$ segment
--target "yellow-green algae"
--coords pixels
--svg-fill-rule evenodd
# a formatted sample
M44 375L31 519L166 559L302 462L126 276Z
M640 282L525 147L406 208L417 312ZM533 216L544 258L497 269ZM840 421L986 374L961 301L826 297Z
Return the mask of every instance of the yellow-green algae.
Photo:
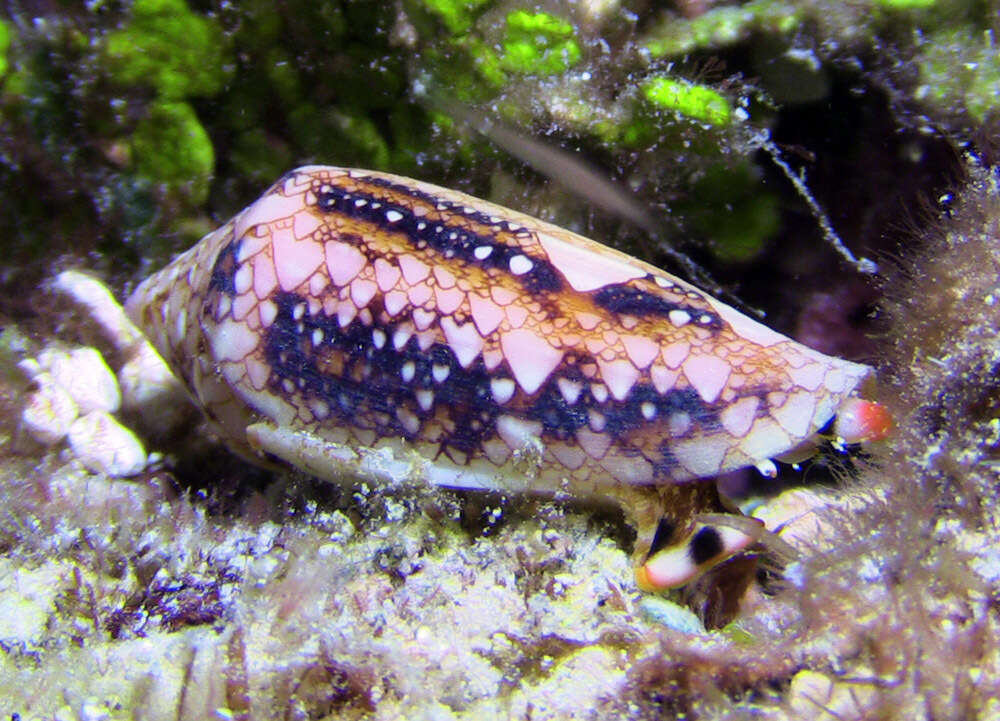
M938 2L938 0L879 0L879 2L887 7L901 10L910 9L924 9L934 7Z
M191 11L184 0L136 0L130 9L131 15L124 27L108 34L104 40L104 52L111 77L119 84L151 86L158 98L146 107L146 115L138 122L130 138L135 173L148 181L188 195L188 202L200 205L207 197L215 160L213 143L187 98L217 94L228 78L226 38L214 21Z
M851 68L887 87L896 117L918 123L917 105L936 128L968 127L986 120L996 105L996 52L987 35L989 16L981 5L960 1L902 8L879 1L845 4L756 0L739 5L716 5L690 19L655 4L631 19L621 4L536 6L487 0L432 0L390 4L293 2L280 12L261 0L204 11L181 0L143 0L130 4L89 3L79 14L41 13L36 24L17 14L4 21L8 36L17 28L18 41L0 55L6 62L3 111L17 154L41 153L49 167L63 167L75 178L83 214L96 207L98 221L75 218L75 227L93 226L104 247L127 241L136 252L160 245L178 214L198 215L203 193L186 199L182 189L204 187L205 178L183 186L138 174L135 157L121 152L135 128L163 99L191 102L217 157L220 180L213 213L224 214L252 196L277 168L314 159L444 174L461 183L470 145L479 157L490 155L485 143L473 143L412 102L408 83L420 71L462 100L500 109L505 120L529 133L543 126L556 137L569 135L588 152L608 153L613 165L634 151L685 154L684 167L702 164L702 152L740 152L740 134L709 132L711 142L699 142L695 123L680 131L673 113L647 114L642 86L651 75L665 75L708 91L702 108L691 93L681 108L718 121L724 114L710 94L743 95L732 79L698 71L717 52L766 40L776 53L751 56L748 67L733 66L734 74L759 81L765 100L772 80L767 71L784 50L817 59L821 81L833 66ZM33 212L15 218L20 247L41 247L50 219ZM829 85L813 81L808 96L774 92L780 102L822 102ZM765 129L774 114L766 105L749 105L750 124ZM892 74L907 64L912 49L921 80L909 86L914 74ZM171 164L161 157L142 160L144 172ZM488 184L481 173L467 189L482 193ZM157 215L154 208L169 195L170 212Z
M421 0L421 4L440 19L451 33L457 35L466 33L471 27L478 12L490 4L490 0Z
M108 66L115 80L125 84L145 84L153 86L163 99L176 100L193 96L212 95L221 89L227 77L225 65L226 38L212 20L192 12L183 0L136 0L132 6L130 22L122 29L109 33L105 40L105 48L109 61Z
M732 114L729 102L721 93L709 87L692 83L681 79L662 76L654 76L645 81L642 88L644 96L650 103L662 109L674 111L693 120L706 122L715 125L724 125L730 121Z
M916 59L916 66L920 74L919 84L914 93L918 101L949 109L951 113L965 111L973 122L981 123L1000 106L1000 54L993 32L987 30L975 32L966 27L943 29L929 34L921 41Z
M211 140L190 104L176 101L161 101L149 106L148 114L137 126L131 140L137 173L153 181L185 188L193 203L203 203L209 189L209 182L215 165L215 156Z
M688 217L692 227L705 240L717 257L728 262L746 262L751 260L766 248L767 241L780 231L781 223L778 194L760 189L760 173L750 164L740 164L734 167L717 165L710 168L698 179L692 183L689 196L675 204L676 210Z
M2 19L0 19L0 79L6 74L8 66L7 53L11 41L10 34L10 25Z
M648 38L642 43L645 49L653 58L682 56L698 49L721 48L747 38L751 32L758 31L780 34L792 33L802 22L802 11L799 6L779 0L753 0L741 5L722 5L711 8L706 12L692 19L673 17L652 29Z
M568 22L551 14L516 11L507 15L505 32L500 59L501 66L514 73L546 75L564 72L580 60L581 50L574 37L574 27Z
M480 101L503 89L510 81L510 76L551 76L566 72L581 60L582 54L574 26L558 16L547 13L519 10L508 13L502 22L487 30L498 36L495 42L488 40L479 32L467 32L453 38L442 48L429 53L425 70L429 70L428 82L438 84L454 97L465 102Z

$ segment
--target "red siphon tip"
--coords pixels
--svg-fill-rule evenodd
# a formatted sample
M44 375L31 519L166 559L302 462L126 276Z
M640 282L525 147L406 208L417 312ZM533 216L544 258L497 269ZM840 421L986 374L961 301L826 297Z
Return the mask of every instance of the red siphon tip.
M850 398L842 405L838 412L834 427L834 433L846 443L875 442L883 440L888 437L894 426L893 419L886 407L878 403L857 398Z

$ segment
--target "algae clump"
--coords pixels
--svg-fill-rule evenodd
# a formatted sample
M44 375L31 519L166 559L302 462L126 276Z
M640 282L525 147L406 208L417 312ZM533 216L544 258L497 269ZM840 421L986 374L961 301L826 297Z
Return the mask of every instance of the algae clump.
M193 203L202 203L207 196L210 177L214 169L215 157L210 138L190 105L184 102L159 101L150 106L148 116L139 123L132 138L137 173L145 177L174 186L187 185L187 193Z
M10 30L7 24L2 20L0 20L0 77L3 77L6 73L8 65L7 56L7 51L10 45Z
M573 26L561 18L545 13L533 13L522 10L508 13L501 63L504 68L514 73L548 75L564 72L580 60L581 50L575 39Z
M695 84L680 79L658 76L649 79L643 86L643 94L648 101L660 108L674 111L693 120L706 122L718 126L729 124L732 113L729 103L723 95L707 86Z
M125 28L108 34L105 50L113 78L125 85L152 84L162 98L169 99L211 95L219 91L227 79L224 62L224 36L213 22L192 12L182 0L138 0L132 8L132 20Z

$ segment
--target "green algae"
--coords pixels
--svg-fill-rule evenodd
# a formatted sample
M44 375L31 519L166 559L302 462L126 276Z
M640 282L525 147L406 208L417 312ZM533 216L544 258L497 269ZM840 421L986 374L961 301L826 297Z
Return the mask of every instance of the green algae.
M689 19L672 17L654 27L642 45L651 58L678 57L700 49L720 48L734 44L747 38L754 32L784 34L792 32L801 25L803 17L802 7L779 0L753 0L737 7L727 5L716 7L695 18Z
M479 11L489 4L492 0L422 0L421 4L432 14L438 18L453 35L462 35L470 30Z
M350 166L369 166L380 168L388 166L389 147L373 120L361 111L353 108L332 108L324 109L308 103L302 103L288 113L288 122L294 137L299 139L300 147L314 157L335 159L338 164Z
M751 260L765 249L767 241L779 231L781 226L778 196L774 192L761 190L759 174L748 164L742 163L734 167L719 165L711 166L690 186L688 199L675 203L675 209L687 218L691 227L701 237L706 238L712 252L718 259L730 263L743 263Z
M577 63L581 57L581 50L574 36L574 28L570 23L554 15L539 12L535 13L521 10L509 13L506 18L506 25L500 61L502 67L514 73L525 74L550 75L564 72Z
M186 102L160 101L150 106L148 115L137 126L131 140L136 172L154 183L162 183L172 187L183 187L192 203L204 203L214 168L215 156L211 140L192 107Z
M473 37L464 38L461 43L470 53L473 59L473 65L479 78L486 82L487 89L500 89L506 84L508 77L504 70L504 62L484 41ZM474 82L469 91L475 92L476 86Z
M464 103L475 103L493 99L507 84L510 78L501 63L500 58L488 42L473 34L469 34L428 49L423 58L421 77L421 83L433 88L446 88L450 96Z
M266 70L266 76L271 90L275 93L282 103L293 105L301 101L303 95L302 80L301 75L296 67L294 59L285 48L279 47L268 48L265 54L264 66Z
M467 32L429 50L424 59L424 69L435 86L446 88L451 96L464 102L479 102L493 97L511 84L512 76L532 76L541 77L559 75L580 62L582 54L574 26L560 17L547 13L519 10L508 13L502 23L495 23L479 32Z
M0 18L0 79L6 74L8 66L7 54L11 41L10 32L10 26Z
M279 137L270 135L259 127L245 130L236 136L228 160L240 174L255 180L263 187L274 180L295 163L290 145Z
M880 4L890 8L907 10L910 9L924 9L934 7L938 2L938 0L878 0Z
M4 63L4 117L17 119L15 131L39 140L15 145L40 149L50 163L80 173L96 207L116 222L155 221L148 209L163 189L173 194L174 214L198 213L214 158L228 185L219 197L250 197L270 178L300 161L391 167L419 174L447 168L457 178L472 160L498 157L483 143L409 101L412 78L426 76L461 102L485 107L524 132L546 125L556 134L574 135L580 148L601 148L613 163L634 151L684 152L689 168L712 166L718 153L745 152L738 135L769 124L773 109L746 105L752 120L736 111L736 96L752 95L745 87L682 63L688 53L710 54L749 43L750 68L740 69L777 103L821 102L830 89L831 48L836 46L841 67L891 25L880 46L902 37L893 52L872 56L864 72L878 73L890 57L905 58L909 48L920 80L892 95L902 118L909 100L948 129L984 123L995 110L1000 75L984 9L962 2L881 0L851 7L763 0L714 7L685 19L668 10L649 11L624 40L619 15L472 0L412 0L399 7L362 4L293 4L284 12L261 0L207 12L182 0L141 0L125 7L93 5L70 21L52 19L18 31L18 43L11 48L16 22L0 20L0 63ZM116 226L97 233L104 238L136 237L137 228ZM165 113L158 103L192 101L193 112ZM182 137L194 143L182 162L172 158ZM144 212L134 212L122 189L132 185ZM584 52L608 42L613 61ZM185 181L177 177L183 167L196 174ZM138 128L141 159L131 138ZM28 47L45 48L35 55L21 51ZM940 29L920 31L934 20Z
M642 88L644 97L651 103L659 108L676 112L693 120L706 122L715 125L724 125L730 122L732 115L730 104L722 94L712 88L672 77L654 76L645 81Z
M171 192L179 192L190 205L200 205L207 198L215 163L215 153L210 136L187 98L215 95L222 90L231 73L225 36L215 22L191 11L184 0L136 0L131 9L131 17L124 27L108 34L104 43L106 66L113 81L123 86L150 86L157 92L157 99L148 104L130 136L133 170L137 176Z
M976 33L965 26L955 28L943 29L928 36L921 46L916 59L916 66L919 70L920 80L914 91L915 100L942 108L952 114L966 114L971 122L977 124L983 123L991 112L995 112L1000 102L1000 63L994 38L988 31Z
M224 35L212 21L192 12L183 0L137 0L133 6L131 21L122 29L108 34L105 44L109 70L116 81L126 85L152 85L163 99L172 100L215 94L222 88L227 78Z

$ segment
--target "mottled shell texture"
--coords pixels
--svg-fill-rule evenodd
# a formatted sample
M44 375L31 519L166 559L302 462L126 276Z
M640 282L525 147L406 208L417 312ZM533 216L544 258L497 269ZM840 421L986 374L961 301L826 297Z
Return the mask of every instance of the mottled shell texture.
M457 487L558 491L586 497L625 484L676 483L759 463L794 448L825 425L871 371L865 366L829 357L786 338L659 269L563 229L455 191L384 173L312 165L292 171L253 204L138 288L127 307L233 448L251 455L246 426L261 420L352 448L414 449L429 462L424 472L430 482ZM529 474L523 468L527 456L536 459Z

